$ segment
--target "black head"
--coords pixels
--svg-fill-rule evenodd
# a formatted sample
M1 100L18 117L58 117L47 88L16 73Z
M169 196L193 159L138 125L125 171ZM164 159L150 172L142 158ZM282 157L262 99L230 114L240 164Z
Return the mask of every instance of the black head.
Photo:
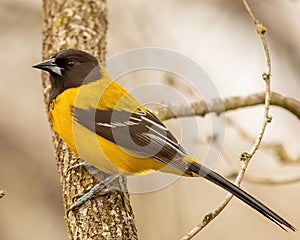
M67 49L58 52L51 56L50 59L35 65L33 67L49 72L50 76L51 87L50 94L50 98L49 102L55 98L66 89L71 88L77 87L81 85L98 79L101 77L100 75L98 63L97 59L92 55L86 52L74 49ZM95 71L99 74L94 75ZM93 73L91 78L91 73Z

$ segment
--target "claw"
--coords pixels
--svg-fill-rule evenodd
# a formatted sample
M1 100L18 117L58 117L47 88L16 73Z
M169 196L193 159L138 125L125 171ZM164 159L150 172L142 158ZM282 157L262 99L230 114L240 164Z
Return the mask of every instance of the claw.
M74 165L69 168L68 168L67 172L69 172L74 169L81 167L85 167L88 168L88 165L93 166L88 163L84 161L84 162L79 163Z
M85 161L82 162L77 164L76 164L70 167L67 171L68 172L74 169L81 167L85 167L88 172L99 181L101 181L103 179L103 175L107 176L106 175L108 174L105 174L105 173L101 171L97 168Z
M103 181L94 186L90 191L84 194L76 194L74 198L79 198L67 211L67 216L71 210L72 211L76 208L80 206L87 201L92 199L98 196L102 196L112 192L116 191L118 190L114 188L110 188L104 189L104 188L120 176L119 172L115 174L111 175L103 180Z
M81 198L81 197L85 195L83 194L76 194L73 198L73 200Z

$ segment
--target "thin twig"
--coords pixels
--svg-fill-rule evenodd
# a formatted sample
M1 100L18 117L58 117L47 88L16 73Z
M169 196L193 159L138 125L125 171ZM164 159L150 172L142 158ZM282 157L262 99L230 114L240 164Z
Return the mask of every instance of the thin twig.
M270 121L269 110L271 99L270 81L271 75L271 62L268 47L265 39L264 34L266 30L259 22L255 17L253 13L246 0L242 0L243 4L244 4L245 8L256 27L257 33L259 35L263 47L266 60L267 68L266 72L262 75L265 82L265 103L263 119L263 123L259 134L253 146L248 153L242 153L240 158L242 161L242 166L235 180L235 184L239 186L243 178L248 165L251 159L254 155L258 149L262 140L267 125ZM187 235L182 238L182 240L186 240L190 239L194 236L206 226L210 222L225 208L232 198L232 194L227 194L227 195L223 202L212 212L206 215L206 217L202 220L201 224L192 229Z
M278 158L281 163L288 163L289 165L294 164L300 164L300 156L294 158L289 155L287 151L282 144L278 143L261 143L260 148L265 150L270 151ZM272 185L283 185L295 183L300 182L300 175L292 176L294 177L289 176L288 178L283 178L263 177L246 174L248 175L244 177L244 181L257 184ZM242 128L230 118L226 118L226 123L236 130L241 139L245 140L249 143L255 140ZM232 172L226 174L225 178L235 179L238 173L232 166ZM224 156L230 164L229 158L228 156Z

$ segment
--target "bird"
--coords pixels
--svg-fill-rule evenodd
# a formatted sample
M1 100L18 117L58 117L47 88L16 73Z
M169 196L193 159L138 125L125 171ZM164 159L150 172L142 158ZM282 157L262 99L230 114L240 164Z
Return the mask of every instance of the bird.
M124 88L110 78L100 61L90 53L75 49L65 49L57 52L48 59L32 67L49 73L51 86L49 95L48 110L49 121L53 129L75 154L95 168L109 175L101 184L107 186L121 175L126 176L146 174L153 171L157 171L196 178L202 177L224 189L285 230L289 229L295 232L296 228L260 201L211 169L203 165L189 154L165 125L149 110L145 107ZM104 189L99 187L91 194L84 194L73 207L78 206L90 199L94 192Z

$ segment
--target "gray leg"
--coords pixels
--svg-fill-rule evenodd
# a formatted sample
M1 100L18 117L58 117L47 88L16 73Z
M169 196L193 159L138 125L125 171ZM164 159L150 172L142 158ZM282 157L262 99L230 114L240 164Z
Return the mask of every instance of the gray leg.
M116 173L109 176L92 188L88 193L82 194L78 194L74 197L78 198L79 196L79 199L67 210L67 214L75 208L81 205L87 201L97 196L101 196L117 190L115 188L111 188L103 189L105 188L111 183L119 177L120 177L120 173Z
M79 167L85 167L88 172L100 182L102 181L103 177L104 174L106 179L106 177L110 176L109 175L101 171L97 168L85 161L84 161L78 164L76 164L69 168L68 171L70 171Z

